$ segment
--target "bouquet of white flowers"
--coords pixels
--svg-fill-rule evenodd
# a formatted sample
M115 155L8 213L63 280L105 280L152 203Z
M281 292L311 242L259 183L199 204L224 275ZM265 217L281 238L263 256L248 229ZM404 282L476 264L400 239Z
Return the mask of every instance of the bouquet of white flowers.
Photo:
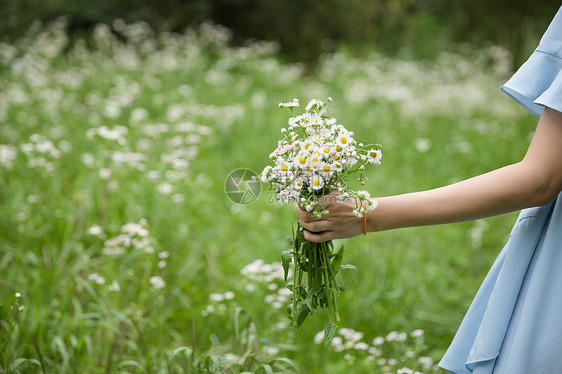
M264 168L261 174L262 182L271 184L276 192L276 201L282 204L297 203L303 209L309 211L316 219L329 212L324 206L324 196L337 191L337 202L343 202L351 198L357 203L353 213L357 216L365 219L366 212L376 208L376 201L371 200L368 191L355 191L348 186L349 176L358 173L360 184L364 185L367 180L363 172L366 164L380 165L382 154L379 146L355 142L353 133L328 115L326 103L313 99L306 105L304 113L290 118L288 122L288 127L281 130L283 137L278 143L277 148L269 155L275 164ZM333 242L315 243L307 241L299 233L303 228L297 223L292 235L292 248L282 253L282 262L286 281L292 268L292 276L288 286L292 293L292 305L288 307L289 317L297 329L316 308L324 308L328 309L328 321L326 325L324 337L326 343L330 341L337 327L335 323L339 320L337 297L342 288L336 280L336 275L341 269L353 267L349 265L341 265L343 254L343 246L335 253ZM293 115L294 108L299 107L299 101L295 99L291 102L278 104Z

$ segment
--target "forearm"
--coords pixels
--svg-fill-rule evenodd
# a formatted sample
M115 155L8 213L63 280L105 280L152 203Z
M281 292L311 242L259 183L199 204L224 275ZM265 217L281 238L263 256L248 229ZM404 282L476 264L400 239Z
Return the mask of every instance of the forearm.
M541 187L536 175L521 162L451 185L431 190L387 197L378 198L378 208L368 214L369 231L379 231L397 228L458 222L487 217L547 203L548 197L539 191Z
M522 161L458 183L432 190L388 197L378 199L379 207L368 214L369 231L377 231L405 227L457 222L487 217L534 206L546 205L554 200L562 188L562 161L561 157L562 141L562 113L546 107L537 126L534 137L526 154Z

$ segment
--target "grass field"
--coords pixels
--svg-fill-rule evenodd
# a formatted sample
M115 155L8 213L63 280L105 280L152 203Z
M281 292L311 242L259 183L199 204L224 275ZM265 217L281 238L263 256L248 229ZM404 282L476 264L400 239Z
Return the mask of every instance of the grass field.
M340 275L346 291L340 298L341 329L329 348L314 342L326 317L319 312L297 332L289 324L284 310L289 301L278 263L295 219L293 208L269 203L270 192L264 185L258 200L245 206L232 203L223 190L226 177L237 168L261 172L289 117L276 106L283 101L333 98L330 112L360 138L383 144L383 166L368 171L368 189L374 197L437 187L521 160L536 120L497 90L507 77L505 52L497 47L456 55L445 52L428 62L389 59L374 52L358 58L344 51L323 56L315 72L307 73L301 65L281 62L274 43L250 41L241 47L229 47L229 31L208 24L181 34L155 34L143 24L98 26L89 39L69 42L63 20L46 28L36 27L14 44L0 44L0 373L236 373L240 372L363 373L439 373L435 365L447 347L479 285L508 236L516 213L474 222L384 232L347 240L344 261L359 268Z

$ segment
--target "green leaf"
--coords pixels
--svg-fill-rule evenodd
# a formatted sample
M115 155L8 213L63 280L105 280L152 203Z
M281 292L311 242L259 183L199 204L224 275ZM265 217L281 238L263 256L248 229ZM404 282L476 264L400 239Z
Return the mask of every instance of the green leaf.
M331 262L332 269L337 272L338 271L339 271L343 256L344 251L344 247L342 246L341 246L337 253L334 256L334 257Z
M295 362L289 359L284 357L279 357L281 358L275 358L270 361L269 360L269 364L274 365L280 362L284 363L290 366L298 373L300 373L300 369L299 368Z
M143 365L136 361L132 360L125 360L116 365L120 368L123 367L135 367L141 370L141 371L145 371L146 369Z
M338 268L341 269L339 270L344 269L357 270L357 267L353 265L349 264L344 264L346 265L342 265Z
M283 251L281 255L283 270L284 268L284 280L287 281L288 273L289 271L292 258L292 252L290 251Z
M239 340L240 336L240 316L242 315L246 315L244 316L248 317L247 313L242 308L238 306L235 310L234 317L234 324L236 340Z
M310 309L306 303L301 306L301 308L297 311L296 315L296 319L295 323L297 328L298 329L306 319L310 313Z
M334 336L336 331L337 331L337 325L331 322L327 322L325 326L324 333L324 346L326 347L330 342Z
M259 365L255 372L255 374L274 374L273 370L271 366L266 364Z
M175 357L181 353L184 353L187 358L191 358L192 353L193 355L193 349L190 347L185 346L174 349L168 357L168 362L171 362Z

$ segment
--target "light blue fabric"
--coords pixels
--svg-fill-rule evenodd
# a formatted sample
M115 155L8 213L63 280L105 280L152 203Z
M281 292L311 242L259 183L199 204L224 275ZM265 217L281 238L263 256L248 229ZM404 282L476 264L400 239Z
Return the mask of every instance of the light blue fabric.
M562 373L562 192L553 204L521 211L507 243L496 260L475 297L448 350L438 365L454 374L553 374ZM562 112L562 6L541 40L539 46L529 59L501 89L534 114L540 116L545 105Z
M555 16L534 52L505 85L500 88L503 92L509 95L536 116L540 116L545 105L562 112L562 6Z

